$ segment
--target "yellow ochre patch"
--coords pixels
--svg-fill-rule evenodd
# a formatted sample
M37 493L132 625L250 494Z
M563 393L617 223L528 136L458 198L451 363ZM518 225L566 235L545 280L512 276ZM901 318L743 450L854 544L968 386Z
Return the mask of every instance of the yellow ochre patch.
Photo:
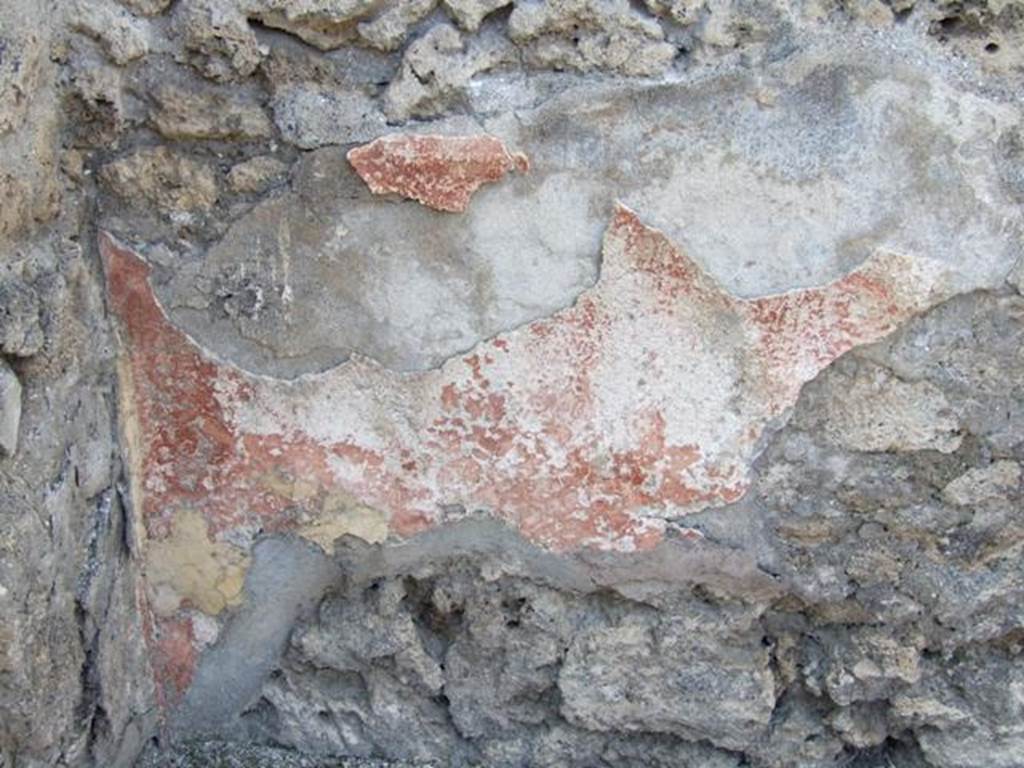
M295 533L316 544L328 554L333 554L335 540L345 535L352 535L371 543L380 543L387 539L389 530L388 517L384 512L364 504L350 494L339 490L326 491L315 483L299 478L294 478L281 473L272 473L261 479L261 485L278 495L299 502L306 511Z
M249 557L236 546L210 540L206 522L198 512L188 510L178 513L174 521L172 533L168 538L149 542L145 570L151 606L158 615L165 616L171 615L185 602L209 615L216 615L226 607L238 604L241 600L245 574L249 565Z

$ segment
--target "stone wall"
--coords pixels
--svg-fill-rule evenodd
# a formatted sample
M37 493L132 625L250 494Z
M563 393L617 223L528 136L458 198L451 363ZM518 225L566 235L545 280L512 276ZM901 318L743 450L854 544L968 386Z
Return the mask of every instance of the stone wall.
M1024 5L1016 2L695 0L6 0L0 7L0 409L0 766L104 766L177 765L195 740L293 749L317 759L352 757L470 766L1024 766L1024 529L1021 464L1024 459L1024 114Z
M95 242L95 197L80 162L74 168L72 138L64 106L69 48L59 21L64 10L60 4L38 0L8 0L0 5L0 290L0 626L0 766L128 765L156 727L152 678L141 630L138 566L126 547L126 482L116 436L116 351L105 305L102 277Z

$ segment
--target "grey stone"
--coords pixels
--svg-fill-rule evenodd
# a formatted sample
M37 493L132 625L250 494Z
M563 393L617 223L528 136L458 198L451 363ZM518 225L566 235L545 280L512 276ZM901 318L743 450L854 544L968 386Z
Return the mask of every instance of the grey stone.
M790 4L774 2L745 2L741 0L709 0L702 9L708 14L699 34L700 47L697 54L701 59L712 60L731 51L742 49L745 56L771 58L779 48L785 48L788 44L788 30L793 16L804 15L814 18L819 12L826 17L829 11L828 3L809 3L799 9ZM670 12L675 21L681 17L684 24L693 17L688 15L688 3L671 3ZM852 15L858 14L861 5L855 1L848 6ZM769 96L764 102L767 106L772 102Z
M904 12L912 9L922 14L917 23L938 41L952 47L958 55L974 60L982 71L990 73L1003 73L1011 71L1020 65L1020 43L1024 29L1015 13L1006 13L1008 7L997 0L966 7L949 2L941 2L933 6L919 2L904 4Z
M1021 466L1015 461L1000 460L987 467L973 468L949 483L943 490L943 496L950 503L965 506L980 505L1004 499L1019 486L1021 477Z
M383 51L397 50L405 41L412 27L425 18L437 6L437 0L405 0L393 4L374 18L359 23L357 28L361 40L373 47Z
M531 66L559 69L569 68L583 71L608 70L634 76L659 74L669 67L677 53L676 47L664 40L664 32L656 20L637 12L627 0L553 0L549 2L527 2L517 3L509 19L509 36L523 49L525 61Z
M961 445L960 425L950 404L939 388L927 382L905 382L895 377L890 371L874 366L862 366L852 378L835 378L835 389L830 393L822 428L833 441L852 450L887 452L933 450L949 454Z
M382 2L349 2L339 0L243 0L247 13L269 26L286 31L323 50L337 48L347 43L360 42L384 50L393 50L403 42L413 26L433 10L438 0L386 0Z
M73 73L73 89L69 100L72 106L69 110L74 116L74 131L79 145L108 145L115 142L124 128L128 118L124 97L124 84L121 70L116 67L104 64L84 67Z
M45 335L42 324L41 304L37 292L23 280L12 277L0 280L0 352L7 355L24 357L34 355L40 351L45 341Z
M56 3L28 0L12 0L0 6L0 16L4 53L0 60L0 153L5 159L0 174L0 246L8 247L14 239L32 236L36 225L53 219L58 210L61 190L57 168L60 117L55 82L58 70L50 57L49 46L53 43L54 18L59 18Z
M37 93L48 87L47 76L53 73L48 65L44 51L49 37L33 33L29 26L37 14L25 3L8 3L1 11L8 53L0 63L0 136L10 133L23 125Z
M424 36L411 43L405 51L399 72L389 85L384 97L384 113L392 121L434 117L456 107L467 98L471 82L477 74L493 69L516 58L514 50L506 39L496 34L487 34L467 41L455 27L447 24L438 24L430 29Z
M283 86L276 91L272 104L275 124L285 140L303 149L312 149L329 145L341 145L371 141L385 131L386 120L376 101L357 90L344 90L339 87L302 82Z
M1022 259L1009 274L1008 279L1011 284L1015 286L1018 292L1024 295L1024 259Z
M120 0L121 3L134 12L148 16L160 14L169 8L173 0Z
M645 0L645 5L650 12L659 16L664 16L670 18L678 24L687 25L695 23L699 18L700 12L705 4L703 0Z
M476 31L480 26L484 18L498 9L506 7L512 4L512 0L442 0L444 7L463 29L470 31Z
M774 679L768 667L769 657L753 616L719 610L702 612L698 604L654 622L629 621L613 627L584 631L574 638L559 675L559 689L563 697L562 712L569 721L591 730L630 731L672 733L691 740L705 738L717 746L735 750L747 749L766 731L775 703Z
M751 751L754 755L755 764L775 768L786 768L793 765L821 768L836 764L843 752L843 743L828 727L825 720L827 708L803 691L795 690L781 697L775 707L767 736Z
M252 74L269 50L260 45L245 13L234 0L183 0L174 7L174 25L183 42L184 50L192 64L205 76L216 81L230 81Z
M329 758L306 755L291 750L259 745L243 745L236 743L212 741L196 741L164 751L150 750L136 768L209 768L215 765L219 768L431 768L423 763L405 763L369 758Z
M933 687L919 698L909 698L900 702L899 709L914 726L928 762L941 768L963 767L968 768L1012 768L1019 765L1024 749L1024 730L1022 726L1021 671L1020 659L997 652L985 654L968 652L964 660L954 664L944 672L934 671Z
M104 166L101 172L101 178L113 193L129 204L135 205L149 203L165 214L186 214L210 209L216 202L218 194L217 178L210 166L183 153L164 146L139 149Z
M885 742L889 733L889 724L886 716L887 708L886 704L869 703L867 704L856 704L834 711L828 720L831 726L846 743L858 749L865 749L877 746Z
M920 646L923 638L894 637L864 628L827 641L831 655L820 668L823 680L810 683L815 690L824 690L835 703L845 706L861 701L873 701L891 698L894 692L918 682L921 676L920 665ZM808 665L808 671L817 669L812 665Z
M13 456L17 447L18 434L22 408L21 404L22 388L17 376L7 363L0 358L0 458L5 458Z

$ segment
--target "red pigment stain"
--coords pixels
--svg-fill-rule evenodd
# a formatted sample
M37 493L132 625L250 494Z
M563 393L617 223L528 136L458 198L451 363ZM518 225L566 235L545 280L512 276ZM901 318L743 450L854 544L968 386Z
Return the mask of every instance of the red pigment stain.
M735 502L747 491L754 444L769 421L794 402L802 384L850 347L878 339L920 309L914 281L891 279L885 269L866 268L824 287L745 302L725 293L665 237L620 205L605 235L603 277L570 308L506 333L432 371L402 375L358 360L308 380L299 388L215 362L168 321L149 284L146 262L105 234L100 239L112 309L120 323L130 396L138 443L131 448L141 498L133 500L150 539L169 536L176 513L189 509L202 515L214 540L232 532L296 530L304 509L316 511L339 492L386 514L392 534L404 538L446 521L442 509L484 510L512 524L529 540L557 552L591 548L643 551L663 540L664 517ZM191 680L196 658L190 623L179 617L147 619L147 631L164 700L175 702ZM390 142L412 141L405 163L450 152L452 137L390 137ZM497 166L478 158L459 167L475 181L433 188L468 193ZM481 158L506 150L487 137L471 137ZM288 496L289 480L311 490L301 500ZM703 401L709 391L736 392L732 399ZM718 412L707 412L704 402L725 402ZM717 364L739 358L737 370ZM700 534L683 532L683 540L696 540ZM643 387L622 380L643 377Z
M747 302L745 309L748 319L760 332L760 353L765 361L766 387L775 389L780 411L793 400L808 377L793 375L797 368L808 367L816 372L856 346L876 340L892 332L902 322L917 312L916 304L899 298L881 278L853 273L824 288L815 288L779 296L772 296Z
M465 210L473 193L483 184L496 182L511 170L528 171L529 165L526 155L510 153L499 139L490 135L453 136L393 134L353 149L347 155L348 160L374 194L396 193L440 211L460 212Z
M151 657L155 678L158 683L158 703L165 708L172 707L181 701L193 678L198 655L196 650L192 622L189 617L161 619L153 628L150 640Z

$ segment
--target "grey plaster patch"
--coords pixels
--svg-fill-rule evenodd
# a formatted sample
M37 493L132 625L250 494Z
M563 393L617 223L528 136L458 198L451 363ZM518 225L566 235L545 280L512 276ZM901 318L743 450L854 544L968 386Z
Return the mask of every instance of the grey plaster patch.
M429 570L438 562L449 558L467 557L488 560L493 572L503 572L531 578L555 588L577 592L588 592L610 588L638 601L676 590L682 586L699 584L716 592L753 599L769 599L781 594L783 587L745 552L705 542L685 542L669 537L650 552L624 554L585 550L569 555L554 553L531 544L511 528L491 518L471 518L427 531L398 545L373 546L354 538L347 538L337 550L336 558L351 584L368 583L380 578Z
M912 56L881 47L867 55L826 54L814 48L767 67L756 76L743 68L661 85L576 84L534 106L451 124L442 121L412 128L421 131L491 132L531 158L531 172L481 190L464 216L441 215L411 203L371 198L335 149L310 154L301 161L290 190L243 215L193 266L159 289L175 320L205 346L251 370L284 377L330 367L358 351L400 371L432 367L483 338L563 308L596 279L598 245L616 199L668 234L733 294L754 296L825 283L854 268L878 248L939 259L955 267L959 291L1001 284L1021 253L1022 219L994 140L1017 129L1017 108L955 86ZM260 298L242 313L220 305L218 295L258 291ZM492 82L511 99L529 85L505 77Z
M296 621L316 606L326 589L341 578L339 572L318 548L300 539L271 537L258 542L254 547L252 562L245 581L246 603L229 619L216 644L205 653L184 701L174 714L170 731L183 736L191 737L230 729L235 719L258 695L260 686L277 664Z

